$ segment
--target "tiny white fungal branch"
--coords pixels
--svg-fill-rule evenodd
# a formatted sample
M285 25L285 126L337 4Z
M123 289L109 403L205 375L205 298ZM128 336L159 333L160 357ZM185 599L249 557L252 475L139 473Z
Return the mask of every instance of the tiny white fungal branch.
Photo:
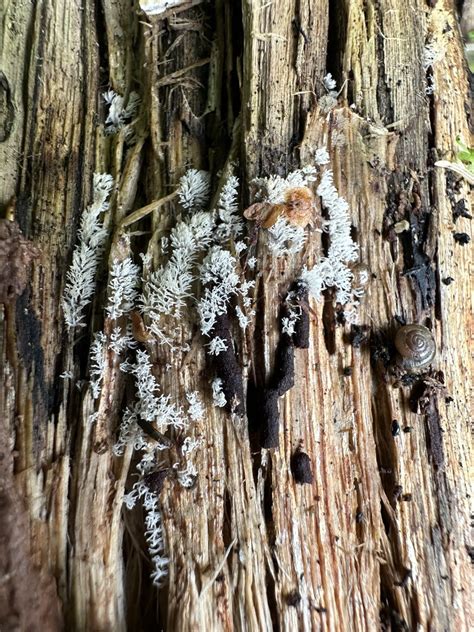
M186 397L189 405L188 410L188 414L192 421L201 421L204 417L204 408L202 403L199 397L199 393L197 391L186 393Z
M215 378L212 382L211 386L213 395L213 402L216 407L226 407L227 401L222 388L223 384L221 378Z
M271 238L269 241L269 250L276 256L282 256L291 254L295 254L301 251L306 241L306 233L303 227L291 225L285 217L279 217L275 224L268 231Z
M251 301L247 291L254 285L253 281L241 281L236 269L236 259L226 250L219 246L213 246L204 259L200 269L200 277L204 290L202 297L198 303L198 312L200 319L202 334L206 336L210 335L215 324L217 316L225 314L232 296L241 295L244 307L250 307ZM218 354L226 348L218 341L211 346L211 352Z
M251 183L258 188L255 197L257 201L267 202L273 204L279 204L285 202L285 195L290 189L308 186L317 179L317 169L311 164L300 169L290 172L286 178L279 176L275 176L256 178Z
M329 219L324 225L329 234L329 245L327 257L322 258L313 268L303 270L301 280L307 287L310 294L316 299L320 299L323 291L328 288L336 288L336 301L345 306L351 299L353 274L348 264L358 261L359 253L358 245L351 238L351 224L349 214L349 206L346 200L339 196L333 182L333 171L327 167L323 172L317 192L329 214ZM327 154L319 150L317 157L319 164L327 164Z
M216 239L221 242L224 242L231 238L235 239L243 233L244 229L244 223L242 217L239 213L238 196L238 192L239 180L234 176L230 176L223 186L218 200L217 207L218 216L221 222L218 226L216 232Z
M131 326L128 322L125 331L125 333L121 327L114 327L110 335L109 348L115 353L119 355L124 351L128 349L134 349L137 347L137 343L133 335Z
M62 300L63 311L66 324L70 327L85 326L84 320L84 309L91 302L95 289L95 278L99 260L102 254L105 241L107 237L107 232L100 217L108 208L108 199L114 183L112 176L105 174L94 174L93 185L93 202L83 213L78 234L78 243L75 247L71 265L67 273L66 282Z
M145 538L147 542L149 552L154 569L150 576L155 586L161 587L168 574L168 570L169 560L165 553L165 546L164 537L158 494L150 490L142 480L135 484L130 492L124 496L124 503L128 509L132 509L140 499L146 512L145 523Z
M218 355L222 352L227 350L228 346L224 340L218 336L215 336L210 342L207 346L209 355Z
M142 452L142 456L137 466L137 470L141 477L134 485L129 493L124 496L124 504L131 510L140 499L146 513L145 524L145 536L154 570L151 574L151 579L156 586L161 586L168 573L168 559L165 553L164 535L159 508L159 495L155 489L150 489L149 476L159 471L158 452L169 448L169 444L161 445L156 439L145 434L139 425L140 420L146 422L159 432L164 434L169 427L180 430L187 430L192 423L201 420L204 416L204 408L196 391L187 393L188 410L186 415L181 407L170 403L170 396L158 395L159 386L152 372L152 365L147 352L138 350L136 354L136 363L123 365L123 369L131 373L135 378L137 393L137 399L132 408L127 408L123 416L119 438L113 449L117 456L122 455L127 445L132 444L134 449ZM194 482L197 475L196 466L190 461L190 455L201 445L201 441L187 436L181 446L181 459L173 467L178 482L184 487L190 487Z
M323 79L323 84L328 93L329 93L336 90L336 82L333 78L331 73L328 73Z
M199 211L204 209L208 205L210 194L210 174L204 170L189 169L180 180L178 191L178 198L182 207L188 211Z
M111 269L108 287L108 304L106 308L107 313L110 318L116 319L130 311L133 307L138 295L139 273L139 267L133 263L130 257L128 257L122 261L114 261Z
M149 356L147 352L139 349L136 353L136 363L131 366L130 371L134 376L137 393L137 404L136 411L143 421L155 424L160 433L165 433L169 427L179 430L184 429L188 424L186 417L181 407L170 402L170 396L158 395L160 388L152 372L152 365Z
M106 337L103 332L99 332L94 335L94 340L91 345L90 354L90 388L93 399L97 399L99 397L105 369L105 349Z
M195 277L194 270L200 253L211 243L214 224L214 219L212 213L202 212L196 212L189 220L178 223L172 230L170 236L171 255L167 263L151 273L144 282L141 304L142 311L150 317L149 331L155 335L162 344L167 344L174 349L170 332L165 329L170 324L165 322L164 317L169 316L175 319L179 318L182 310L186 305L187 300L192 296L191 290Z
M281 327L282 333L286 333L288 336L292 336L295 332L295 326L297 322L300 318L302 309L300 305L297 304L296 299L296 294L294 291L290 291L287 296L285 301L287 316L282 317L281 322Z
M105 130L107 134L114 134L131 122L138 110L140 103L140 96L135 92L130 93L127 105L124 107L124 98L112 90L109 90L102 95L109 108L108 115L105 122Z
M336 82L333 77L331 73L329 73L323 77L322 82L324 87L326 91L326 95L321 96L318 104L322 112L327 113L333 109L337 104L337 99L338 95Z

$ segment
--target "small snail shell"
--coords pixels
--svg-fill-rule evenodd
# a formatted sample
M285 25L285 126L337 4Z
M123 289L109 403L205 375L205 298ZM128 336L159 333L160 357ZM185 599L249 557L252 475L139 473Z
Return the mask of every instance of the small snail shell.
M424 326L416 324L412 324L401 327L397 332L395 338L395 346L399 355L398 360L399 365L403 368L410 371L416 371L425 368L431 363L435 356L436 350L436 346L434 338L430 330Z

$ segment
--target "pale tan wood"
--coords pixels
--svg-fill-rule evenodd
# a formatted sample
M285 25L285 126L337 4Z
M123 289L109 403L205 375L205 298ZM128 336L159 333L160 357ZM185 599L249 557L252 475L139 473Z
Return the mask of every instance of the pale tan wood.
M0 406L2 446L0 498L10 530L1 545L7 551L4 583L0 592L0 625L9 629L138 630L467 630L472 617L469 543L472 247L456 244L452 232L473 233L468 218L453 219L445 171L433 166L436 159L453 160L457 137L473 145L469 125L469 85L454 4L449 0L426 2L338 0L330 8L328 1L220 2L203 4L165 19L147 16L124 0L82 4L60 0L33 3L12 0L3 8L1 66L11 92L15 120L8 138L1 142L0 208L5 209L16 194L16 221L41 252L34 262L30 287L15 305L5 306L1 322L3 398ZM197 459L198 481L193 490L182 489L169 479L161 495L170 582L157 595L148 578L150 571L140 512L123 511L122 498L133 457L129 449L120 460L110 450L120 420L124 380L111 354L97 406L74 382L85 378L84 356L94 333L103 327L104 287L100 287L83 337L65 334L59 302L81 212L91 199L91 173L108 170L115 177L116 189L106 221L112 231L110 251L99 274L103 284L112 258L146 248L147 235L128 246L115 228L126 217L172 194L187 166L229 171L232 159L243 177L244 205L255 175L284 174L310 160L313 148L328 145L335 183L349 203L362 258L374 276L362 301L359 320L374 334L394 331L396 315L410 322L431 321L438 348L434 369L444 371L445 390L437 395L443 458L433 453L430 421L410 410L410 389L371 363L368 344L357 349L348 343L349 326L337 326L330 352L322 304L312 303L310 350L297 350L295 387L279 400L282 423L279 450L259 450L246 424L211 406L209 372L192 316L181 325L182 342L193 341L192 354L171 358L165 351L155 353L156 373L164 391L181 400L186 391L200 389L206 401L206 415L194 434L203 439ZM236 331L236 344L242 356L245 379L256 374L260 388L273 372L281 297L305 263L312 265L322 253L320 233L312 231L307 251L290 260L272 260L263 235L259 236L257 298L263 329L244 339ZM434 271L433 305L424 304L421 293L407 274L402 237L386 238L395 216L390 200L411 220L418 204L426 212L426 238L422 242L429 266ZM124 135L105 136L102 92L110 87L125 96L135 89L142 98L137 144L128 147ZM150 238L148 246L158 264L155 242L174 222L170 204L152 210L141 226ZM313 462L314 484L295 485L289 466L291 456L301 443ZM342 94L330 112L321 107L326 71L336 72ZM434 95L425 94L424 48L430 42L438 52L433 64ZM35 621L38 594L28 601L22 591L30 583L43 587L43 605L49 606ZM460 181L457 196L471 203L469 185ZM12 108L1 103L0 133ZM392 436L393 420L413 431ZM100 411L96 425L88 423L93 410ZM72 370L74 381L58 377ZM352 367L352 376L344 377L343 367Z

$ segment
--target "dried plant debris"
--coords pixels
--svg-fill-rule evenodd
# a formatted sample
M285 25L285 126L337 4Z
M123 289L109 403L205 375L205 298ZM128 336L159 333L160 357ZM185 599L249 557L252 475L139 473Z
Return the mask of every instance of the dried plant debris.
M413 412L424 415L425 417L426 438L428 450L432 464L437 469L442 467L444 463L443 432L441 425L441 420L438 407L438 398L446 396L446 390L444 384L444 375L442 371L437 371L424 376L413 385L410 397L410 404Z
M25 289L30 277L31 262L39 256L39 252L32 242L28 240L23 236L17 223L3 218L0 222L0 303L9 303L22 294Z
M427 253L429 232L427 229L432 213L431 207L427 205L424 199L420 183L414 174L406 174L399 172L394 172L389 178L384 225L390 226L405 218L409 223L409 229L402 232L397 236L394 232L394 239L402 246L404 265L403 275L408 277L416 294L418 312L433 306L435 302L436 284L435 272L432 260ZM396 256L395 244L391 247L394 249L393 256ZM407 183L411 184L407 193Z

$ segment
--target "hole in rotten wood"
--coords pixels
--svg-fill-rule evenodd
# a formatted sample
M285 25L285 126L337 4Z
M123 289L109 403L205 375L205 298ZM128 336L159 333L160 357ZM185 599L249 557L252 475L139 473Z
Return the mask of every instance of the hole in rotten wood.
M343 57L347 33L347 22L348 18L347 3L342 0L333 0L329 5L328 42L326 60L326 70L330 72L337 83L339 88L342 81L342 71ZM350 102L351 97L348 96Z
M232 509L231 498L227 488L224 493L224 501L223 524L223 538L224 546L226 550L230 545L232 541L232 531L231 527L232 521Z

